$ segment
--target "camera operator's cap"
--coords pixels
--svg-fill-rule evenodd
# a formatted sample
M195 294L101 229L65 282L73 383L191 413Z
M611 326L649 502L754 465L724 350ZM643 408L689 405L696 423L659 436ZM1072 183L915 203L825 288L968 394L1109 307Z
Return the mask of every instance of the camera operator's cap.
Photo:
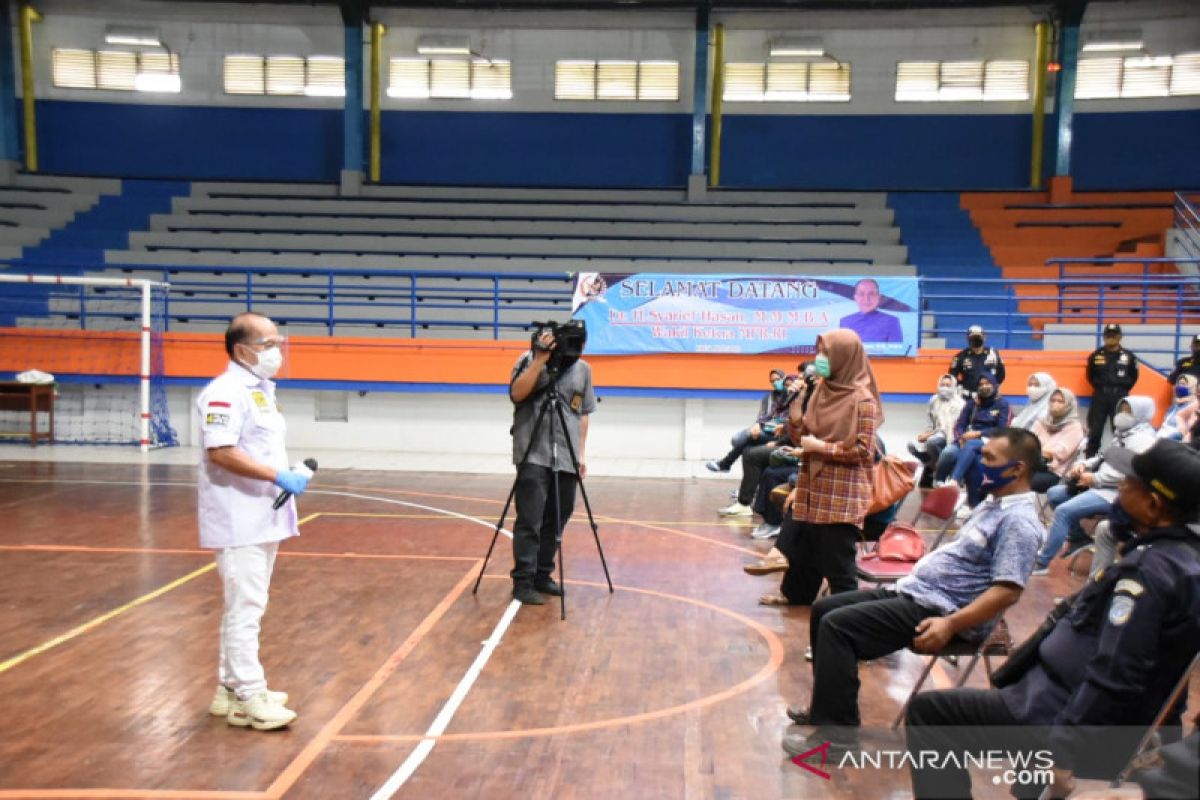
M984 335L984 329L979 325L971 325L967 330L967 336L980 335L980 336Z
M1172 440L1160 439L1149 449L1137 454L1125 447L1111 447L1104 453L1104 462L1123 474L1137 478L1180 510L1190 512L1200 508L1200 453L1187 445Z
M1109 323L1104 326L1103 333L1104 336L1113 335L1122 336L1122 327L1116 323Z

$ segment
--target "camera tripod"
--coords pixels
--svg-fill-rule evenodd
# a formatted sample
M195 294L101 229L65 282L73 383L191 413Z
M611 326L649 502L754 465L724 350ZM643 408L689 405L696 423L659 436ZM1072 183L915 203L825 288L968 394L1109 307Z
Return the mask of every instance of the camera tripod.
M550 415L551 483L551 492L546 502L552 504L555 523L555 547L558 564L560 593L560 619L565 620L566 584L564 576L563 541L563 530L565 523L561 516L559 486L559 459L558 446L555 436L558 424L563 431L570 462L586 511L610 593L614 590L599 536L597 527L579 468L579 463L568 433L562 398L558 391L558 383L561 373L559 366L547 364L546 368L549 379L547 386L540 391L547 396L539 411L524 453L517 468L518 475L514 480L495 530L473 589L473 595L477 592L498 538L515 496L521 468L525 466L548 413L553 409ZM530 401L536 400L536 395Z

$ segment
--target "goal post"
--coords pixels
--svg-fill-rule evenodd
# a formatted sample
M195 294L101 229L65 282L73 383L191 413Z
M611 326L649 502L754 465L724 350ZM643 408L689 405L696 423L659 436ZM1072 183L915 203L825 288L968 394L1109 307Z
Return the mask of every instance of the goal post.
M143 279L0 273L0 375L7 379L31 369L53 374L56 381L55 442L90 444L136 444L143 450L179 443L170 425L163 374L161 338L165 328L165 309L168 284Z

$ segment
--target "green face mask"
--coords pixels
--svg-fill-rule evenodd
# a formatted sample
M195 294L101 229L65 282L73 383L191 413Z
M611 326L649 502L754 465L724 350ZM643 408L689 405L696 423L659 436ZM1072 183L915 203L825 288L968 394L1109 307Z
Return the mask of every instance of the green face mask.
M831 376L831 371L830 362L828 356L822 354L815 357L813 363L816 373L819 377L828 378Z

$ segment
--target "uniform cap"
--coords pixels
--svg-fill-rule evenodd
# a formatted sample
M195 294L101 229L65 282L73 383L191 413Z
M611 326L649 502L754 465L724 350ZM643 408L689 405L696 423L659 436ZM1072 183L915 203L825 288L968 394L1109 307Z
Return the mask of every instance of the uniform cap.
M967 335L969 336L978 335L982 336L984 332L983 328L979 325L971 325L967 330Z
M1136 455L1126 447L1111 447L1104 453L1104 461L1122 474L1135 477L1183 512L1193 512L1200 508L1200 453L1187 445L1172 440L1160 439L1149 449Z
M1109 323L1104 326L1103 333L1105 336L1112 335L1122 335L1122 329L1120 325L1115 323Z

